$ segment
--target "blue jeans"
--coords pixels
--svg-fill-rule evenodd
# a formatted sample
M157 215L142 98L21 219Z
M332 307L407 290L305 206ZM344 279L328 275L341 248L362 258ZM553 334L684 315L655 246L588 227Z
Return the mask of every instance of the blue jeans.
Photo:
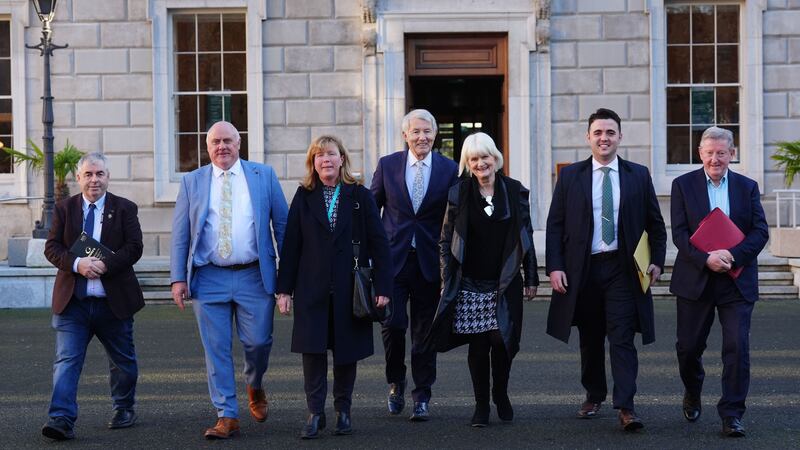
M109 381L113 403L113 409L133 409L138 370L133 339L133 318L121 320L114 316L105 299L91 297L81 300L73 297L61 315L53 315L52 326L56 332L56 356L53 368L53 391L48 413L51 418L64 417L72 427L77 418L77 388L89 342L96 335L103 346L109 359L110 376Z

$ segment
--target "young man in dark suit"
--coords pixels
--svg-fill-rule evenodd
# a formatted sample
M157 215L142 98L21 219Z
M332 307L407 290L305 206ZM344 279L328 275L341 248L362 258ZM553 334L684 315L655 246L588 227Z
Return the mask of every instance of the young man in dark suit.
M436 377L436 352L423 349L423 342L430 328L440 297L440 278L438 246L449 188L457 182L457 164L432 150L437 128L435 119L428 110L418 109L410 112L403 118L402 129L409 150L395 152L380 159L372 180L371 189L379 209L383 207L382 222L389 238L394 269L394 291L392 297L393 316L389 324L385 324L382 331L386 357L386 377L390 387L387 403L390 414L400 414L405 404L404 395L406 384L405 345L405 332L409 325L409 317L406 304L410 302L411 348L412 375L415 385L412 395L414 406L410 421L426 421L429 417L428 405L431 395L431 387Z
M613 111L601 108L589 117L587 140L592 150L592 157L565 167L560 173L555 189L547 221L546 238L546 268L553 290L548 319L547 333L567 343L572 325L577 325L580 338L581 364L581 381L588 394L577 414L580 418L595 418L607 394L605 367L605 338L609 340L609 352L613 379L613 407L619 410L620 425L626 432L642 428L643 424L634 411L638 362L634 338L636 331L641 332L644 345L654 341L654 324L651 290L642 291L633 256L636 247L644 231L648 231L651 259L647 271L652 281L657 280L663 270L666 248L666 231L650 175L646 167L624 160L617 156L617 148L622 138L620 117Z
M48 413L50 419L41 430L43 435L56 441L75 438L73 429L77 416L77 388L88 344L95 335L103 345L110 362L110 382L114 413L108 425L111 429L131 427L137 418L134 408L138 370L133 338L133 315L144 306L143 295L132 266L140 259L143 249L142 234L137 215L137 207L133 202L108 192L109 174L106 157L100 153L90 153L79 159L76 177L82 193L56 203L53 215L53 221L45 248L45 256L58 270L53 290L52 307L53 312L52 325L56 333L56 357L53 369L53 391ZM93 256L78 257L69 251L83 231L114 252L101 259Z
M728 169L729 162L736 156L732 132L712 126L704 132L700 140L699 153L704 167L676 178L673 182L671 196L671 217L673 241L678 250L669 290L677 296L677 353L681 378L684 385L683 414L688 421L693 422L699 418L701 411L701 392L705 374L702 363L702 357L716 310L722 330L722 396L716 408L723 423L723 433L730 437L741 437L746 434L741 419L745 411L745 401L749 386L749 333L751 314L758 297L758 274L757 257L768 241L768 227L760 200L759 188L755 181ZM693 246L689 241L701 222L715 208L720 208L745 235L744 241L731 248L704 252ZM735 280L727 272L737 268L744 268Z

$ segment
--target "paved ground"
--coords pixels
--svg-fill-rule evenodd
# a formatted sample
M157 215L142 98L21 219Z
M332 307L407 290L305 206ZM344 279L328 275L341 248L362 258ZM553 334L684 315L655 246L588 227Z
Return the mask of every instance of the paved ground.
M133 429L109 431L104 427L110 413L105 356L96 340L91 346L79 391L80 417L76 426L77 440L53 444L40 435L50 394L54 336L49 327L50 314L45 310L0 310L0 353L5 364L0 365L0 448L150 448L416 448L703 448L800 448L800 301L764 301L755 308L752 333L752 376L748 414L744 417L749 437L738 440L722 438L715 406L719 393L719 327L713 329L707 361L708 378L703 400L704 414L696 424L687 424L680 414L681 388L674 352L674 301L656 301L657 342L640 351L638 411L647 425L642 432L627 435L617 429L616 415L605 407L600 419L585 421L572 418L582 395L578 377L579 367L576 343L565 345L543 334L548 303L538 302L526 305L522 349L512 368L511 395L517 417L512 424L499 424L493 412L491 427L474 430L467 425L472 412L471 390L464 348L439 356L439 374L431 409L434 419L427 423L410 423L403 417L388 417L384 406L386 387L383 381L380 344L376 355L360 364L353 409L355 434L346 438L327 435L315 442L304 442L296 438L305 414L300 357L288 351L292 321L282 317L276 320L275 345L267 380L272 415L265 424L254 423L242 409L242 436L226 443L203 441L201 431L215 420L207 395L203 355L192 313L169 306L149 306L137 316L135 333L141 371L137 398L140 420ZM329 400L328 417L334 414Z

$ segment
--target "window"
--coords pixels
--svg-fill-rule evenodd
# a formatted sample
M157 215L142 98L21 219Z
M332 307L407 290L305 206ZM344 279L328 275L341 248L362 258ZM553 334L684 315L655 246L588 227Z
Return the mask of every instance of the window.
M739 4L676 4L666 6L667 81L666 88L666 144L668 164L694 164L700 162L697 151L700 137L705 129L714 125L731 130L738 148L740 121L740 88L739 57L740 51Z
M245 14L210 13L206 14L174 14L173 19L173 53L174 143L176 167L178 172L189 172L209 162L205 141L206 131L213 123L223 119L230 122L240 131L241 141L240 157L248 158L247 67Z
M13 123L11 85L11 76L12 72L11 63L11 24L9 20L0 20L0 142L6 147L14 147L13 132ZM12 157L4 152L0 151L0 173L5 174L9 174L14 172L14 166Z

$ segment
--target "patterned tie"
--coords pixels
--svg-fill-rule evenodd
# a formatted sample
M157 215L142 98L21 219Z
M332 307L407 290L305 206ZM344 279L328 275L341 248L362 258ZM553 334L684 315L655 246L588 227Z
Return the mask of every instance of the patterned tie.
M604 175L602 182L602 211L601 215L602 225L602 239L605 244L609 245L614 241L615 237L613 194L611 182L609 174L611 170L608 166L600 168Z
M96 205L92 202L89 206L86 218L84 222L84 231L89 237L93 237L94 224L95 220L95 213ZM82 276L79 276L76 281L76 298L83 299L88 296L88 279Z
M424 195L423 172L422 168L423 164L421 160L414 163L416 171L412 187L412 206L415 213L416 214L421 204ZM412 247L416 248L415 234L412 238Z
M219 255L225 259L229 258L232 253L232 188L230 178L231 174L228 170L223 173L223 178L220 207L219 237L218 248Z

